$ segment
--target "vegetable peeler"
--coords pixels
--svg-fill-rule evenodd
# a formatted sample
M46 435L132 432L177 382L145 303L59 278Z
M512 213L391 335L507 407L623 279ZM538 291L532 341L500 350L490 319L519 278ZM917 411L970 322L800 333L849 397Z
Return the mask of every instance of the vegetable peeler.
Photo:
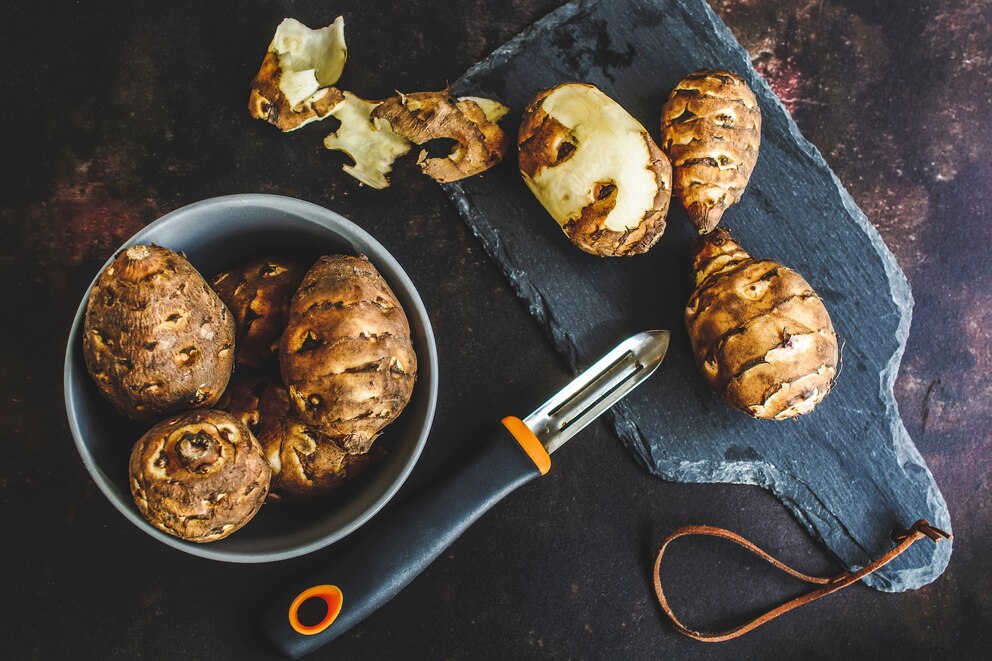
M661 364L669 345L670 333L661 329L634 334L607 353L526 418L505 417L499 434L463 469L412 500L375 521L375 531L364 536L312 577L281 594L268 609L262 622L267 635L281 652L296 659L321 647L351 629L411 582L478 518L515 489L550 470L551 454L648 377ZM327 610L318 622L304 623L298 614L302 605L312 599L323 600Z

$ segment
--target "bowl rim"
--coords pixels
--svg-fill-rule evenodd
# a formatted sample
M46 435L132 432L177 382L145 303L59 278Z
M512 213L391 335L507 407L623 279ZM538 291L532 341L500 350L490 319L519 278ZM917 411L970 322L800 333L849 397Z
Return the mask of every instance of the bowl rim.
M195 556L220 561L240 563L257 563L279 561L302 556L340 541L373 518L395 495L406 481L420 457L430 432L436 410L439 376L436 342L429 316L418 291L405 271L388 250L366 231L340 214L317 204L286 196L257 193L246 193L212 197L180 207L154 220L125 241L97 271L84 293L71 325L66 346L63 376L63 393L69 425L76 448L87 471L103 494L121 514L144 532L172 547ZM105 476L82 438L75 399L71 396L71 385L75 377L73 350L79 339L89 295L98 277L122 249L140 242L156 229L190 215L208 212L215 207L227 207L266 206L296 215L340 233L356 243L367 245L378 253L372 262L378 267L384 264L389 272L386 279L392 285L399 284L407 292L415 314L423 323L426 357L418 356L418 364L427 363L430 379L418 379L418 385L427 388L426 413L413 449L396 478L371 505L343 526L310 542L277 551L254 552L248 551L231 552L211 545L189 542L160 531L143 518L130 501L122 502L115 485Z

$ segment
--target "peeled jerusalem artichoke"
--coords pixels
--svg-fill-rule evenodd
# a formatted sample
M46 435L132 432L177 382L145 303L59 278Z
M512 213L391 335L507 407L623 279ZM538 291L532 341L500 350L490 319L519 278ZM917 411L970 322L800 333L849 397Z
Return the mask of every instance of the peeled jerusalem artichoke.
M644 253L658 241L664 232L671 194L672 171L668 160L641 124L615 101L593 85L578 83L565 83L537 94L524 111L518 136L519 168L526 184L574 244L586 252L600 256L624 256Z
M674 192L701 234L712 231L718 224L725 210L740 199L755 165L760 142L761 116L755 95L743 80L734 74L724 71L699 71L686 76L671 93L662 110L662 148L671 160L674 171Z
M730 404L753 417L779 420L791 418L810 412L829 392L837 375L838 355L837 338L828 313L821 300L802 276L777 262L752 258L731 236L728 230L721 228L695 240L693 264L695 287L685 310L685 322L698 366L709 385Z

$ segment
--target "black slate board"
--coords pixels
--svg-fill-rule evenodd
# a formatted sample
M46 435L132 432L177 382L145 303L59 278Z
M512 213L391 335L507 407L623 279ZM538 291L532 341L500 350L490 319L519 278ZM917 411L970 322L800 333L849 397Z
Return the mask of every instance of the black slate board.
M453 85L455 92L495 97L512 107L504 127L515 137L521 111L536 91L568 80L595 83L641 121L658 141L660 108L677 81L691 70L719 67L741 74L758 95L764 121L759 159L745 195L723 218L740 242L756 256L773 258L802 272L825 301L844 345L842 371L836 388L813 413L792 422L755 421L731 409L706 388L695 370L681 312L689 293L687 249L693 230L675 201L665 237L648 255L621 259L599 259L574 248L521 181L513 154L487 174L445 187L461 214L573 369L581 368L627 335L649 328L671 328L674 338L666 362L652 379L612 410L617 435L651 473L674 481L744 483L765 486L849 569L862 566L891 547L890 532L923 517L950 531L947 505L900 419L891 390L910 325L913 300L907 281L878 234L751 64L745 51L703 0L623 0L572 3L552 13L471 69ZM920 587L934 580L948 564L952 544L921 543L865 582L878 590L899 591Z

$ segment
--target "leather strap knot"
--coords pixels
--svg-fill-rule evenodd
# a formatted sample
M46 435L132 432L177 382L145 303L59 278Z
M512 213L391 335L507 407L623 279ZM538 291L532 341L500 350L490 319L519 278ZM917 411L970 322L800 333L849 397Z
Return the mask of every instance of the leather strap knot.
M786 565L741 536L725 529L702 525L681 527L667 536L659 549L654 565L653 576L655 590L660 606L679 632L693 639L704 642L722 642L736 638L796 608L838 591L851 584L857 582L886 565L907 550L917 541L926 537L937 543L945 539L952 540L952 535L931 525L927 520L919 519L907 530L894 533L893 538L897 545L881 557L855 572L845 572L829 577L810 576ZM811 584L824 586L774 608L735 629L720 633L705 633L690 629L682 624L674 614L663 591L660 575L661 562L668 545L676 539L693 535L712 536L729 540L793 577Z

